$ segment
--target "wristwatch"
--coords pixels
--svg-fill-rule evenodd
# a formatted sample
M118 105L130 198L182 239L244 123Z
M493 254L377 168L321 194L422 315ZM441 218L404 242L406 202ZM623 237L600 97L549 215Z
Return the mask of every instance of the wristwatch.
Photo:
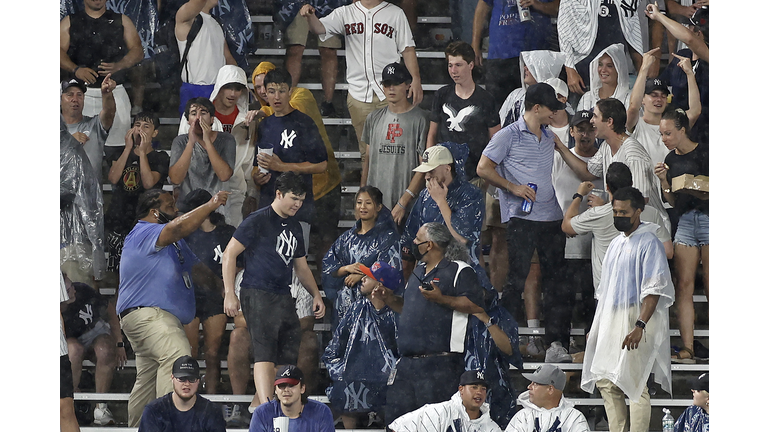
M124 342L117 342L116 345L119 348L123 348L124 346Z
M583 195L579 194L580 193L575 193L572 197L572 199L576 200L574 199L578 198L583 199Z
M487 329L488 328L494 325L496 325L498 324L497 320L498 321L496 317L489 317L489 321L485 323L484 323Z

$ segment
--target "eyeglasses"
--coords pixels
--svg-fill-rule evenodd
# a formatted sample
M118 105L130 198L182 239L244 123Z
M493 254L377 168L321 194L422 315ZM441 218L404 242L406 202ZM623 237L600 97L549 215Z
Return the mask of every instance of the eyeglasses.
M535 386L542 387L547 387L551 385L552 384L542 384L534 382L530 382Z
M191 383L193 384L198 382L199 378L193 377L173 377L180 382L185 383Z

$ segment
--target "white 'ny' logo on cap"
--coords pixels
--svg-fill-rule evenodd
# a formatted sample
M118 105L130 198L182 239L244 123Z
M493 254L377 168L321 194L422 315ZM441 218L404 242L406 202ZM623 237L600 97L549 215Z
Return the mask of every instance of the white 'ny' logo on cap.
M391 75L393 75L395 72L395 68L391 66L387 68L387 73Z
M476 375L477 375L477 379L482 380L484 380L484 375L482 371L478 371Z
M584 112L582 113L581 114L582 118L588 118L590 117L590 113L588 112Z
M654 85L662 85L662 83L660 79L655 79L654 81Z

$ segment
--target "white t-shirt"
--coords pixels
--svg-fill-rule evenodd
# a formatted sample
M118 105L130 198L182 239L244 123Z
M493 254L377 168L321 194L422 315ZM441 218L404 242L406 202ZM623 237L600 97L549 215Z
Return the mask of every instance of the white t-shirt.
M577 190L582 181L576 175L565 162L560 154L555 151L552 173L552 180L558 202L562 209L564 214L573 201L573 195ZM591 232L566 239L565 254L565 259L590 259L592 236ZM582 201L579 210L580 215L588 209L586 197ZM593 181L596 189L604 189L602 179ZM571 152L582 161L588 161L590 157L584 157L576 154L575 149L571 149Z

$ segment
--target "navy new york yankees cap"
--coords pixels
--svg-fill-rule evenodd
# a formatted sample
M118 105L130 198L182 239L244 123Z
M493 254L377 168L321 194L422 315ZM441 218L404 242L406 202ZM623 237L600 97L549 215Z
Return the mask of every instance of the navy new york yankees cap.
M391 63L384 67L382 74L382 85L386 86L388 83L396 85L412 81L412 77L406 67L399 63L395 62L396 63Z

